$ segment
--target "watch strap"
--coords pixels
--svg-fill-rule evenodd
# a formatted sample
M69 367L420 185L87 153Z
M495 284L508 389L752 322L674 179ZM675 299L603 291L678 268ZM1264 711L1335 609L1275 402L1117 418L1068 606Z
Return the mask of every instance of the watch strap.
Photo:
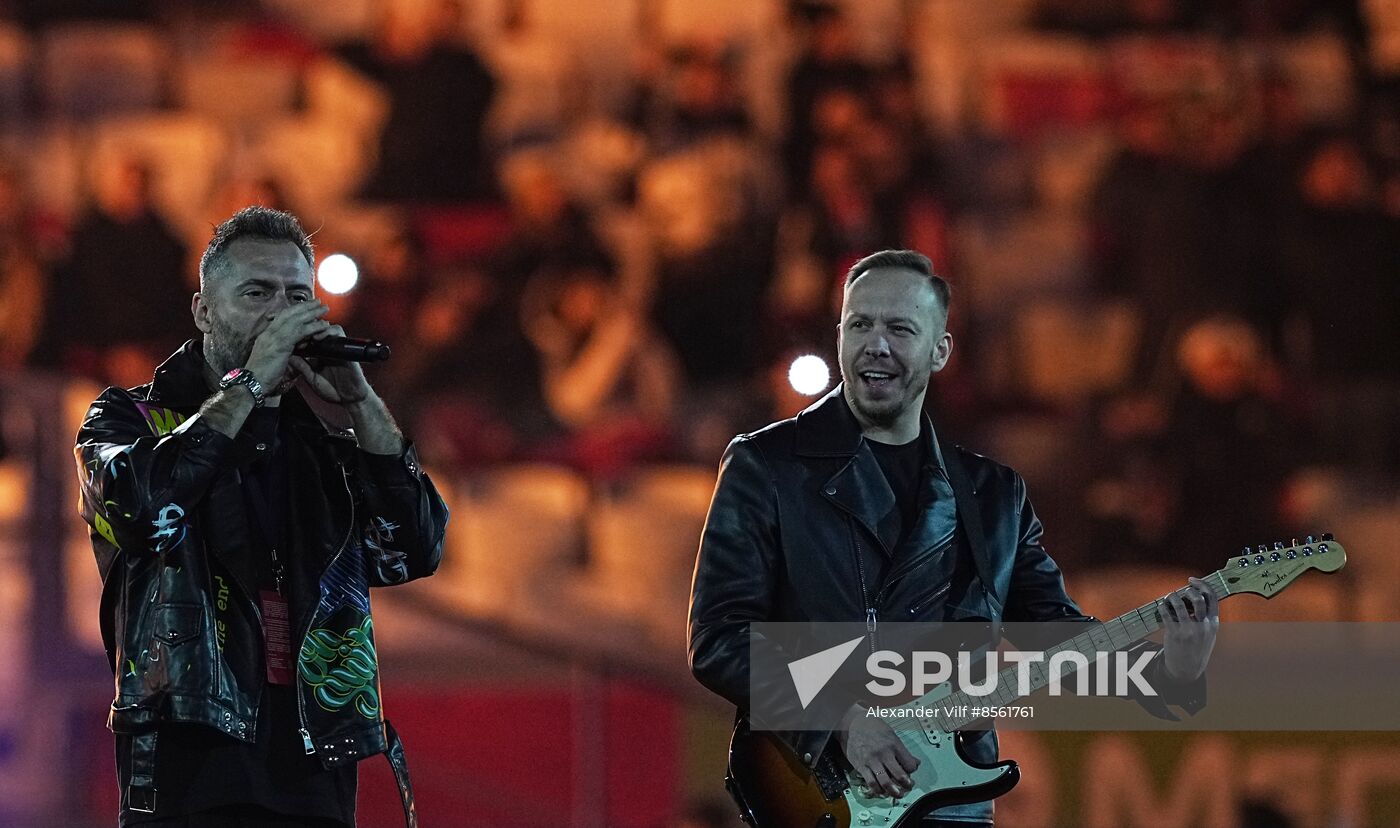
M266 395L263 387L253 374L253 373L245 368L235 368L224 375L219 384L220 390L225 390L235 385L244 385L254 397L254 407L264 406Z

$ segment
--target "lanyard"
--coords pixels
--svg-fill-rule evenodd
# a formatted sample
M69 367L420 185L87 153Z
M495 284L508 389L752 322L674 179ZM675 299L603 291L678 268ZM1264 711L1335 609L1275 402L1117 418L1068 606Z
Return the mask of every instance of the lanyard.
M251 508L254 528L268 550L271 558L274 590L260 588L266 676L270 683L283 686L292 684L294 680L291 629L291 616L285 589L285 567L277 543L271 540L274 535L285 536L277 531L267 499L260 485L245 486ZM274 495L285 496L286 487L273 485ZM274 466L274 474L283 471Z
M274 536L281 538L284 534L278 531L278 527L272 517L272 511L261 487L255 484L244 487L253 517L252 524L263 545L270 553L275 589L279 595L285 595L284 589L286 570L279 548L280 540L274 540ZM274 474L282 471L274 468Z

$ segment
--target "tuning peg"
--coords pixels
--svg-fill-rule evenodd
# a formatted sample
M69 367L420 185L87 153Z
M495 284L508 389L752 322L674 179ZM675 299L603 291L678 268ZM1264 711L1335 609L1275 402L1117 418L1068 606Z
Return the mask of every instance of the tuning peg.
M1261 554L1269 551L1267 544L1261 544L1257 546L1256 552Z
M1273 550L1282 550L1285 546L1282 541L1276 541L1273 545Z
M1314 536L1310 534L1310 535L1306 536L1305 544L1309 545L1314 544L1315 540Z
M1321 536L1321 540L1325 542L1329 542L1334 540L1334 537L1332 533L1325 533Z

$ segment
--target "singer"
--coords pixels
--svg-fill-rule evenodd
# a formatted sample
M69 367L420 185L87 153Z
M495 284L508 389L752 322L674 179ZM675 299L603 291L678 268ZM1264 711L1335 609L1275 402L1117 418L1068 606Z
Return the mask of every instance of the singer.
M131 389L109 388L92 404L76 440L81 503L104 584L100 613L105 646L117 681L108 724L116 735L121 826L354 826L358 760L386 752L398 782L408 825L417 825L402 747L382 713L378 664L368 587L400 584L434 573L441 559L448 510L385 406L355 361L316 366L292 352L301 342L344 335L314 295L312 244L295 217L282 211L249 206L218 226L202 257L191 313L202 338L188 342L156 370L152 383ZM307 402L342 408L354 431L329 428Z

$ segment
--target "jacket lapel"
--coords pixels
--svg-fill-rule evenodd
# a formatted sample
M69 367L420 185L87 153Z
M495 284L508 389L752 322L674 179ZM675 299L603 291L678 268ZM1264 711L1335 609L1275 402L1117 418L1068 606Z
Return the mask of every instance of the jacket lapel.
M894 495L871 450L864 444L859 425L843 398L843 385L839 384L831 392L797 416L796 453L801 456L836 460L841 462L836 472L822 484L822 496L837 508L850 515L877 541L882 552L889 557L898 539L900 519Z
M823 495L830 502L850 515L878 540L882 552L890 557L898 540L901 519L895 497L872 452L863 445L855 456L823 485Z
M319 506L313 510L300 509L305 498L293 498L294 528L303 537L329 538L334 540L318 545L299 543L299 550L307 556L309 571L319 574L323 572L347 535L354 508L341 465L349 459L343 454L354 449L354 439L339 431L332 433L303 394L289 394L283 398L284 414L291 426L290 433L295 436L289 447L293 454L291 485L293 492L313 490L326 499L326 509ZM319 459L322 447L329 448L340 462L328 462ZM315 521L324 522L310 532L306 531Z
M958 514L968 540L978 577L981 582L982 592L988 605L999 616L1003 609L994 592L995 578L990 556L986 543L984 526L982 522L980 508L976 498L977 493L962 461L958 448L946 443L943 451L944 461L955 496Z
M187 409L198 409L212 392L205 374L205 365L201 344L198 340L191 339L156 368L152 381L149 400L174 408Z
M929 467L923 477L920 501L923 506L917 513L915 524L908 533L894 567L887 576L887 582L892 582L907 573L923 566L940 554L950 552L955 538L955 528L958 520L951 491L946 488L948 484ZM954 555L945 555L938 568L944 577L950 577L956 561Z

